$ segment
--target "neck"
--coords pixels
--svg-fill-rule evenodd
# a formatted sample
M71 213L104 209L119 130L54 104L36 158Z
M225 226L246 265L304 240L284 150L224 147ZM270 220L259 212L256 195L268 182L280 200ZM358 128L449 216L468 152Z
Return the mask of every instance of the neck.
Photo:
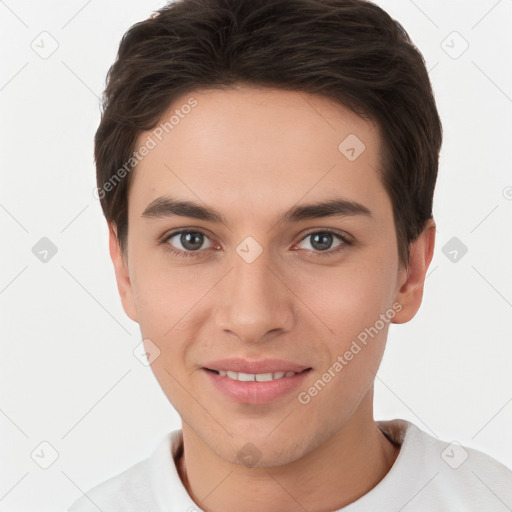
M267 512L274 509L283 512L295 512L299 510L337 510L355 501L375 487L390 470L399 452L399 447L390 442L377 427L372 415L373 393L372 389L363 400L357 410L348 422L325 442L301 458L281 466L249 468L231 463L221 458L214 452L185 424L183 429L184 451L177 464L181 480L194 501L206 512L234 512L240 510L249 510L253 512ZM246 507L250 502L251 508Z

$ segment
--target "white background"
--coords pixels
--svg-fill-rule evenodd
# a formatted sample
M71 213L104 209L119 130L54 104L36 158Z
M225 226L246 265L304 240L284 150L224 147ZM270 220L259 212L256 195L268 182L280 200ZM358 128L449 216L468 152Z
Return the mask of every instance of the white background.
M51 0L43 2L0 0L1 68L0 82L2 177L0 192L1 259L0 264L1 351L0 360L0 509L4 512L65 510L82 492L149 455L165 433L180 427L179 418L161 391L149 368L141 364L131 352L141 340L138 326L125 316L120 303L108 252L106 223L94 196L93 137L99 121L99 99L109 65L113 62L120 38L129 27L163 5L163 1ZM404 26L426 59L445 132L434 210L438 228L435 253L425 285L423 305L411 323L391 326L387 350L376 383L376 419L406 418L438 438L481 449L512 468L512 337L509 331L512 323L512 167L510 153L512 130L512 1L382 0L377 2ZM42 237L49 237L59 252L44 264L31 251ZM469 251L454 264L441 249L454 236L466 245ZM52 48L45 30L59 43L56 52L44 60L31 48L45 37L45 48ZM52 455L45 441L60 455L48 469L42 469L30 456L35 449L40 461ZM464 39L470 47L455 59L464 47Z

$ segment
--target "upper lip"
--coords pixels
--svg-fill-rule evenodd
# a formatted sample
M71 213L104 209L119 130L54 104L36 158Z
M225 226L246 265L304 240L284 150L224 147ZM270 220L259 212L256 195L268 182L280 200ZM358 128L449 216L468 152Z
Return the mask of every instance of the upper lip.
M298 373L311 367L279 359L272 359L250 360L238 358L229 358L225 359L217 360L206 363L204 367L213 370L223 370L253 374L271 373L292 371Z

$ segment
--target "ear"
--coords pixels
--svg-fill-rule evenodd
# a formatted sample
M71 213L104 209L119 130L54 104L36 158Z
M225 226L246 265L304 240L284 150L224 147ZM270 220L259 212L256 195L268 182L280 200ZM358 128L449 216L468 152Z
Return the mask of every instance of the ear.
M128 317L133 321L138 322L137 313L131 282L129 274L128 265L123 256L120 246L115 227L108 222L109 236L109 249L111 258L114 266L118 290L121 298L123 308Z
M399 273L398 291L394 299L403 307L396 314L391 323L405 323L411 320L418 311L422 301L425 276L433 256L435 241L436 226L433 219L429 219L424 229L417 239L410 243L410 252L409 265L406 267L402 267Z

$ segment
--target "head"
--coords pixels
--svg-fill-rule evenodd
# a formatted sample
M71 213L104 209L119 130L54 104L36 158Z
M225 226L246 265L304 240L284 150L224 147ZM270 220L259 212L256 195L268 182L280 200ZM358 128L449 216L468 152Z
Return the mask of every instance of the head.
M410 321L421 304L424 277L433 253L435 230L432 207L441 141L441 127L424 61L402 27L374 4L360 0L180 0L159 10L153 17L135 25L123 36L116 61L109 71L101 121L95 140L98 193L110 231L110 248L122 302L127 315L139 324L149 351L160 352L151 366L162 388L188 427L222 458L236 462L238 450L249 440L262 451L261 466L288 463L319 446L356 416L371 416L371 393L390 324ZM233 356L253 360L277 358L310 368L296 394L265 404L237 404L209 385L208 362ZM281 425L287 409L294 412Z

